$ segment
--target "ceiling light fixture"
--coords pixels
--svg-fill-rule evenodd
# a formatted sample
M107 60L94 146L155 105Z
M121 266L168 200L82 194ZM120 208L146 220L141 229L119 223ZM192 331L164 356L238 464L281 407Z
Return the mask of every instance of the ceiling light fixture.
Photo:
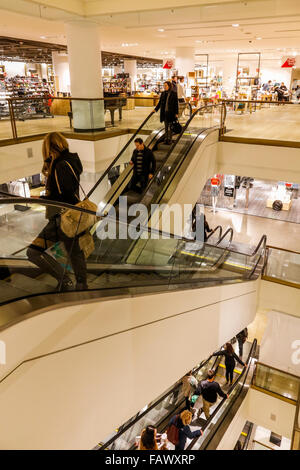
M236 28L240 26L240 25L236 23L237 24L232 24L232 27Z
M166 30L162 28L161 28L157 30L159 31L157 32L164 32Z
M255 38L258 40L262 40L262 38L260 37Z

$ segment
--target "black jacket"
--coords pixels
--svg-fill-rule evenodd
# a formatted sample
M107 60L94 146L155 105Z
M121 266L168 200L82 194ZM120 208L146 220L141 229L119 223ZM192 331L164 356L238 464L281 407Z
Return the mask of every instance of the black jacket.
M187 438L192 439L201 435L201 431L200 430L192 431L188 425L183 425L183 423L180 417L181 416L176 415L170 420L170 424L174 424L179 430L179 442L177 446L176 445L176 450L184 450L185 448Z
M221 350L221 351L214 353L213 356L224 356L225 358L225 363L226 367L230 368L234 368L236 364L235 360L236 361L237 361L243 366L245 365L243 361L241 361L239 357L234 353L233 354L229 354L226 350Z
M163 91L160 97L160 100L158 104L155 109L157 112L160 108L160 121L162 122L166 120L169 122L173 122L176 118L176 114L177 116L179 114L178 99L177 93L173 91ZM168 93L170 93L168 104L168 111L166 114L165 110L167 98Z
M64 202L75 205L79 200L79 185L80 175L83 170L81 162L77 153L71 153L67 150L64 150L53 162L46 186L47 190L47 194L46 198L50 200ZM76 175L76 179L68 164L65 162L68 162L72 167ZM59 189L56 180L55 174L56 174L60 190Z
M150 174L154 174L156 169L156 163L155 158L152 151L149 148L145 146L143 152L142 177L147 179L149 175ZM139 150L135 149L132 156L131 161L133 162L134 166L134 171L133 169L134 177L136 174L136 165L137 161L138 151Z
M222 397L223 398L227 398L227 396L222 390L220 386L216 381L210 382L207 380L203 380L199 385L196 391L195 392L196 395L202 395L203 399L204 399L210 403L214 403L217 401L217 397L218 395Z

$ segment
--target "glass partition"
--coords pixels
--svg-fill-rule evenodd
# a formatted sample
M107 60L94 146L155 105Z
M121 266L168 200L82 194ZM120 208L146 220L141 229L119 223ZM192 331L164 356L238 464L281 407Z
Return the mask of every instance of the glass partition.
M276 369L260 363L257 363L256 371L253 383L254 386L263 390L267 392L273 393L281 397L297 402L299 394L300 388L300 378L292 375L286 372L282 371Z
M300 286L300 253L285 250L273 247L268 247L268 262L265 268L264 273L264 277L270 280L278 280L288 284L292 284L296 286Z
M268 96L262 96L252 101L248 98L243 99L223 100L226 105L227 113L225 124L226 128L225 138L259 139L263 139L271 141L278 141L299 142L299 136L298 130L300 122L300 109L298 100L289 94L288 98L290 101L278 101L277 93L275 91Z

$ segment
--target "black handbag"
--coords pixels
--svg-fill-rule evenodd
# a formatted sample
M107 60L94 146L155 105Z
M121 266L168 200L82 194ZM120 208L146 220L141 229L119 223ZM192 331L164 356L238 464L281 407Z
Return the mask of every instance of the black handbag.
M178 120L176 120L172 122L171 126L171 130L173 134L180 134L182 130L182 127Z

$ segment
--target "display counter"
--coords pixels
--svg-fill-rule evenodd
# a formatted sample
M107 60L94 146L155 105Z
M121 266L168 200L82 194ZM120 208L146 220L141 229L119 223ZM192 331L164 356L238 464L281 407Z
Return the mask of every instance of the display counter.
M134 94L135 100L135 106L148 107L153 107L157 105L159 100L159 96L155 93L138 92ZM148 99L151 98L153 99Z
M60 99L56 99L58 100L53 99L50 110L51 114L55 115L68 116L68 113L71 112L70 101L68 100Z

